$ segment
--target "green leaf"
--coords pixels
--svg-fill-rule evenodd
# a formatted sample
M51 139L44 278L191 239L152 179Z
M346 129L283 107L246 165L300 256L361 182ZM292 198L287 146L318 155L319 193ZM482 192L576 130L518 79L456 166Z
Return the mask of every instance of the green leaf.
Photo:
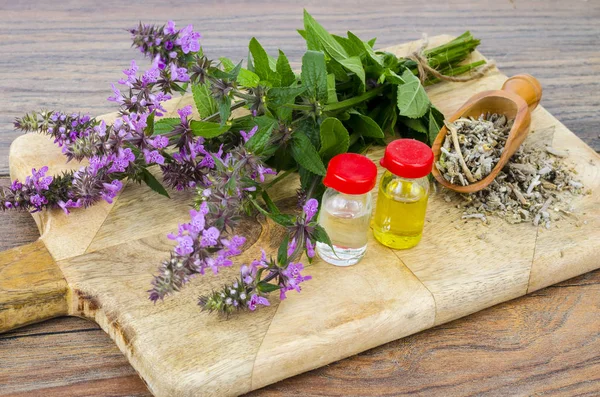
M382 75L385 79L388 82L392 84L399 85L400 85L404 84L404 80L397 74L392 70L390 69L386 69Z
M229 130L230 126L228 125L222 125L218 123L202 121L192 120L190 124L190 127L195 136L201 136L207 138L212 138L220 135L224 133Z
M315 174L323 176L327 172L319 154L309 139L305 134L296 132L292 137L291 144L291 152L292 156L300 166Z
M279 208L277 207L268 194L265 190L263 190L262 195L262 197L266 204L270 212L274 214L279 214L280 212Z
M302 120L298 121L294 129L296 133L301 133L307 136L314 147L316 148L320 147L320 127L314 119L310 118L305 118Z
M265 293L269 293L280 289L282 287L281 286L274 284L269 283L264 281L260 281L257 285L257 290L258 288L259 292ZM286 262L282 262L280 263L284 263Z
M306 31L309 35L313 34L322 46L325 51L333 58L339 61L348 57L348 55L344 48L336 41L332 35L328 32L304 9L304 26Z
M218 105L218 111L220 116L221 124L221 125L225 125L225 124L228 120L231 114L231 99L228 97L224 97Z
M217 112L217 106L212 96L210 90L208 82L207 84L197 85L192 85L192 92L194 101L198 112L201 118L205 118Z
M347 32L349 40L355 45L353 46L359 47L366 53L369 59L370 59L378 65L384 68L384 65L382 57L374 52L371 45L362 41L362 40L351 32Z
M172 131L174 127L180 124L181 122L180 118L164 118L159 120L154 123L154 128L153 135L160 135L168 133Z
M350 76L347 71L346 71L342 65L334 61L329 61L331 62L327 62L327 70L329 74L334 74L337 81L340 82L346 82L350 80Z
M233 69L225 70L216 69L216 68L211 71L213 77L232 81L236 80L238 75L241 68L242 62L240 61Z
M147 118L147 125L145 129L144 128L144 133L146 136L150 136L154 135L155 121L154 123L155 117L155 113L153 110Z
M307 46L307 50L318 51L323 51L323 48L319 41L317 36L316 35L313 31L308 31L301 29L297 29L298 33L303 37L306 42Z
M220 57L219 60L220 60L222 65L223 65L223 68L227 73L235 68L235 64L229 59L225 57Z
M349 70L357 75L363 84L365 86L365 73L359 56L350 56L342 45L329 33L305 10L304 13L304 24L308 37L314 37L321 44L325 52L332 58Z
M250 49L248 50L247 63L247 69L254 72L254 66L252 56Z
M247 69L242 68L239 72L237 79L237 81L240 85L244 87L253 88L257 87L260 81L260 77L253 72Z
M333 74L328 74L327 77L327 103L333 103L338 102L338 100L336 90L336 82L335 75Z
M435 106L431 105L429 112L428 134L429 142L430 147L435 140L437 136L443 125L444 116Z
M366 43L372 48L374 48L374 46L376 42L377 38L374 38L370 40Z
M314 230L312 234L312 237L318 242L320 242L326 244L332 248L333 249L332 243L327 233L324 228L320 225L317 225Z
M168 198L170 197L168 193L164 187L150 172L147 168L141 168L141 180L145 182L148 187L154 191Z
M267 57L269 64L269 66L271 70L276 72L277 70L277 60L273 57L267 53ZM280 80L280 77L278 77L278 80Z
M267 93L267 105L281 106L287 104L294 103L296 97L304 93L308 89L302 85L297 87L274 87L269 89Z
M347 152L349 145L349 134L347 130L337 118L330 117L323 120L323 121L320 127L320 134L321 146L319 153L323 159L329 159L335 156L335 155Z
M302 58L302 67L301 78L303 86L306 87L308 96L319 101L327 101L327 71L324 54L322 52L312 51L307 51Z
M286 104L294 104L296 97L304 93L307 89L303 86L295 87L291 86L289 87L274 87L269 89L267 93L267 105L270 110L274 111L281 120L291 121L292 109L284 106Z
M296 82L296 77L289 63L288 59L284 53L279 49L279 55L277 60L276 69L277 73L281 76L281 85L285 87L289 86Z
M349 70L357 75L364 86L365 84L366 78L365 73L360 57L356 56L339 60L335 60L341 64L348 70ZM363 92L364 88L363 86Z
M353 41L348 38L335 35L332 34L332 36L344 49L349 56L362 56L365 51L362 46L357 46Z
M369 112L369 116L380 126L385 133L394 134L394 129L398 117L397 114L398 112L396 104L393 103L388 100L387 99L384 103L380 103Z
M271 69L271 63L270 59L268 55L264 49L256 39L257 38L252 38L250 42L249 47L252 57L254 64L254 71L260 78L260 79L271 83L276 86L279 85L280 79L279 75L275 71Z
M382 57L384 65L384 67L389 69L392 70L399 70L399 61L398 57L394 54L389 52L381 51L377 52Z
M379 139L384 138L384 133L379 125L371 118L357 112L350 115L350 124L353 131L359 134L364 137L379 138Z
M287 214L278 213L274 214L267 211L257 202L251 198L251 201L256 209L262 214L271 219L278 224L285 227L291 227L295 225L295 217L291 215Z
M428 129L423 122L422 119L400 118L399 121L400 121L405 125L411 129L415 131L423 134L427 134L428 133Z
M273 130L277 124L277 120L274 119L268 116L260 116L255 119L258 126L258 130L248 141L245 145L250 151L260 153L265 149L271 136Z
M270 214L269 212L269 218L270 218L275 222L280 225L286 227L291 227L295 225L295 217L291 215L287 214Z
M326 187L322 184L323 177L315 174L309 171L302 167L298 167L298 173L300 177L301 188L305 191L311 188L313 189L311 196L318 199L322 196L325 191Z
M397 104L400 111L400 115L412 118L417 118L421 117L426 113L430 106L430 101L424 89L419 80L411 71L407 69L404 72L401 77L405 84L398 85Z
M287 232L284 237L279 246L278 250L277 259L278 263L286 263L288 258L287 252L289 241L289 235Z

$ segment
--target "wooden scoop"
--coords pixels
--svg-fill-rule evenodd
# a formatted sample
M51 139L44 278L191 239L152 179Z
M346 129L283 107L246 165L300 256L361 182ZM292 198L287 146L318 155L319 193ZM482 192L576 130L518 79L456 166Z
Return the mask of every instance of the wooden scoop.
M504 150L498 162L489 175L481 180L466 186L452 184L445 179L434 164L432 173L439 183L452 190L462 193L472 193L483 189L491 183L522 143L528 134L531 121L531 113L538 105L542 96L542 89L538 80L529 74L521 74L509 78L503 85L501 90L484 91L471 97L448 121L453 122L462 117L473 117L477 118L483 113L496 113L505 115L509 119L515 119L505 144ZM447 128L442 127L432 146L436 163L441 153L441 147L448 132Z

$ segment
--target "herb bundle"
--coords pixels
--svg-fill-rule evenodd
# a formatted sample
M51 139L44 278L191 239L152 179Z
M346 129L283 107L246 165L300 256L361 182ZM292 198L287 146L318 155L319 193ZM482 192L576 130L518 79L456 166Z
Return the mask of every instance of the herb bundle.
M202 309L224 313L270 304L265 295L278 290L282 300L290 290L300 291L300 284L309 279L300 260L304 253L311 262L316 242L330 244L327 234L316 222L319 198L323 191L322 180L328 161L338 153L364 151L372 144L384 144L384 137L400 134L430 143L442 126L443 116L430 102L422 86L438 82L440 77L462 74L482 65L485 61L462 64L479 43L469 32L441 46L420 52L419 57L399 58L393 54L373 50L375 40L364 41L350 32L344 37L330 34L305 11L303 29L298 31L307 43L300 74L294 73L285 54L280 50L276 58L269 55L255 38L250 41L247 61L236 63L226 58L210 59L199 44L200 35L191 25L179 30L172 21L163 26L140 25L131 30L133 45L152 60L151 68L141 74L134 60L108 99L118 105L121 116L111 125L88 116L51 111L32 112L14 121L17 129L49 134L62 149L68 161L89 159L89 164L78 171L57 176L46 176L47 168L36 171L22 183L16 181L0 192L0 208L36 211L59 207L67 212L73 208L89 206L102 199L111 202L122 188L124 178L145 183L159 194L168 195L167 188L197 190L188 222L180 225L177 232L169 235L177 244L171 256L160 265L149 292L150 299L155 302L178 290L197 275L232 265L232 257L241 253L245 238L236 234L236 227L244 213L260 212L287 230L275 259L266 255L241 268L239 278L221 289L198 299ZM269 196L267 189L293 172L300 173L299 214L283 214ZM160 118L166 112L162 104L176 94L191 91L200 119L192 119L192 106L178 109L178 118ZM162 174L162 183L148 170L158 166ZM247 114L233 119L232 110L246 108ZM434 70L438 72L425 77L421 71ZM279 175L269 181L266 176Z

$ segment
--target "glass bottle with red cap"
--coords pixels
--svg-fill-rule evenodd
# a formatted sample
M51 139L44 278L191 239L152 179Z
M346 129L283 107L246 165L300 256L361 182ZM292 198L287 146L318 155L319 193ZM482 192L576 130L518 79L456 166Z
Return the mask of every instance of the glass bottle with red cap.
M430 186L427 176L431 172L434 156L430 147L419 141L411 139L399 139L390 143L386 148L384 156L380 163L386 170L380 182L375 215L373 222L373 232L376 239L383 244L394 249L406 249L417 245L422 235Z
M355 264L365 255L372 212L372 199L370 191L375 187L377 176L377 167L371 160L364 156L352 153L345 153L333 157L329 162L327 172L323 182L327 189L324 194L318 220L319 224L326 230L332 243L332 247L323 243L317 243L316 247L318 255L327 262L339 266L349 266Z

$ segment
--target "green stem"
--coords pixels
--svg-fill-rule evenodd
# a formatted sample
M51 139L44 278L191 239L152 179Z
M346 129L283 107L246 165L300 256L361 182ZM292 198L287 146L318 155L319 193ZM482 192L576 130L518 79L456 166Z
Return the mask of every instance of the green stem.
M241 98L245 100L252 100L255 98L254 96L237 90L234 91L233 92L234 96Z
M465 65L461 65L454 68L447 68L438 71L446 76L454 76L458 75L463 74L482 65L486 64L486 60L481 60ZM440 79L436 78L432 78L427 80L424 85L427 86L440 82Z
M290 104L285 104L281 106L284 107L296 110L307 111L312 111L315 109L314 106L310 105L294 104L288 103Z
M372 98L380 94L385 86L380 86L378 87L366 92L363 94L343 101L330 104L323 107L323 112L336 111L341 110L352 107L363 102Z

